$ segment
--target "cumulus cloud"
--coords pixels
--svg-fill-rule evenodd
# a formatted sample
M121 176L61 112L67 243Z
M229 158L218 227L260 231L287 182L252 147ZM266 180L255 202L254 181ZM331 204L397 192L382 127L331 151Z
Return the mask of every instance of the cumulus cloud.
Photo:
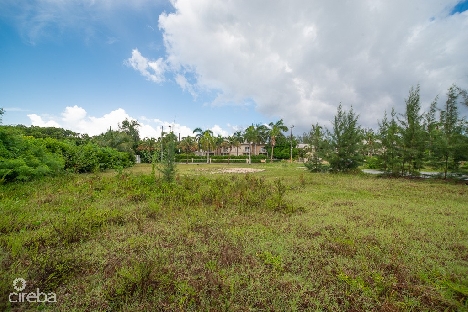
M42 117L36 114L28 114L27 116L30 118L31 122L31 124L35 126L46 127L60 127L60 126L56 121L52 120L43 121L43 117Z
M36 114L31 114L27 115L30 119L32 125L46 127L59 127L71 130L80 133L86 133L92 136L105 132L111 127L114 129L118 129L118 123L126 119L133 119L121 108L114 110L107 114L105 114L101 117L88 116L86 111L82 107L76 106L70 107L66 107L64 111L62 112L61 117L51 116L40 116Z
M214 125L210 130L212 131L214 136L218 136L219 135L223 137L226 137L230 134L225 130L224 130L218 125Z
M157 119L153 119L152 122L154 122L159 132L158 136L160 136L161 131L163 131L167 133L171 131L175 133L176 133L176 135L180 134L181 137L192 136L193 136L193 130L188 127L174 122L170 122L164 121ZM163 127L162 129L160 128Z
M140 74L147 78L149 80L158 83L162 82L164 80L165 64L164 59L160 58L156 60L150 60L142 56L138 49L133 49L131 57L124 61L124 64L140 72Z
M161 134L161 126L166 134L172 130L178 137L179 133L181 137L189 136L193 136L193 131L190 127L173 122L164 121L159 119L152 119L142 116L138 119L131 116L123 109L119 108L108 113L100 117L88 116L86 110L76 105L72 107L66 107L60 117L55 116L31 114L26 115L30 118L31 125L45 127L59 127L71 130L80 133L86 133L91 136L97 135L107 131L110 127L117 130L119 123L126 119L133 120L138 120L141 125L139 129L141 138L158 138ZM223 130L220 126L216 125L211 129L216 135L220 134L224 136L228 135L227 131Z
M345 2L298 0L292 1L271 1L173 0L174 13L160 15L159 26L163 32L167 55L166 61L181 89L216 91L215 104L231 102L242 103L251 99L257 104L257 109L265 115L284 118L286 122L306 126L318 122L329 124L340 101L346 109L353 106L363 124L374 126L385 110L390 111L393 105L400 112L410 87L420 83L422 99L427 104L438 94L443 94L452 83L468 88L468 60L465 55L468 50L468 12L450 14L458 0L437 1L433 0L397 1L351 1ZM186 76L194 77L194 83L188 85Z

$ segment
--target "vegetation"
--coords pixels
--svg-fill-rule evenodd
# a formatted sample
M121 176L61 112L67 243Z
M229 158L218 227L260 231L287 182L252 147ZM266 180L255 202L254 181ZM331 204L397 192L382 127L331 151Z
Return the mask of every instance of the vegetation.
M428 112L421 113L420 90L419 84L416 88L411 88L408 97L405 101L405 111L400 115L392 109L390 120L385 111L383 118L379 123L379 129L375 133L373 129L362 129L358 123L358 117L352 109L348 112L343 111L341 104L332 123L332 130L320 132L318 127L323 128L318 124L313 126L311 131L302 135L302 142L309 144L307 157L309 161L305 166L312 171L320 171L322 166L330 165L330 170L336 172L343 172L354 171L366 161L367 168L378 169L396 176L404 176L408 175L417 176L422 169L442 171L445 179L449 171L460 173L462 165L468 161L468 125L466 119L459 114L459 106L463 105L468 106L468 99L467 92L454 85L449 88L445 105L440 110L437 106L438 96L431 104ZM323 141L323 146L317 150L318 143Z
M25 291L55 292L57 303L10 303L6 300L0 300L0 310L105 311L155 310L178 311L247 311L251 310L298 311L323 310L346 311L462 311L468 309L468 212L465 207L468 190L464 184L454 184L441 180L384 179L359 175L306 173L295 164L264 164L242 166L265 170L254 174L218 174L227 165L181 165L172 184L150 174L151 165L142 164L120 172L67 175L20 183L16 182L0 186L0 298L7 298L13 290L11 281L21 276L28 282Z
M352 109L348 112L342 110L342 106L340 104L336 115L333 122L333 130L330 136L330 145L332 152L328 154L329 156L330 169L336 172L348 172L357 169L361 163L363 157L361 153L363 139L361 129L358 124L358 116L356 116Z
M163 154L163 158L160 165L158 169L163 175L164 182L170 183L174 181L177 169L176 170L175 154L174 149L175 151L175 146L176 136L171 133L172 135L168 136L168 140L165 146L165 153Z
M283 124L283 120L281 119L275 123L271 122L269 124L269 128L270 126L268 133L270 141L271 149L271 153L270 158L271 162L273 160L274 152L274 148L276 144L276 139L282 132L286 132L288 131L288 127L287 127Z
M133 155L121 152L108 147L102 147L91 141L85 142L78 138L77 140L65 138L59 139L49 137L43 138L39 136L39 138L23 134L23 128L32 130L24 127L0 126L0 182L19 181L24 181L49 175L57 175L66 171L80 173L97 171L112 168L122 168L131 166L134 162ZM38 132L38 126L34 130L37 135ZM47 132L51 128L42 128Z

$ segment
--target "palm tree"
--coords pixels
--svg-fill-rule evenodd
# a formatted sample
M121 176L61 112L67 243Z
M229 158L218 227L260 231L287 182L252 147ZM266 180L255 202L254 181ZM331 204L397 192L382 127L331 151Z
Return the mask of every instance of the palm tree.
M274 150L274 148L276 144L276 140L277 136L281 134L282 132L286 132L288 131L288 127L283 124L283 118L275 123L271 122L269 124L270 130L269 128L268 134L270 139L271 149L270 161L272 162L273 158Z
M237 131L233 134L232 139L233 137L233 146L237 147L236 148L236 155L239 156L238 151L241 144L242 143L244 142L244 138L241 131Z
M256 124L255 127L252 123L252 125L248 127L245 131L245 136L244 134L245 139L249 142L250 146L250 150L251 148L251 143L254 143L254 155L259 153L256 153L257 148L257 144L261 144L265 142L267 137L267 132L268 128L264 125L260 124Z
M249 163L251 163L251 158L250 160L252 142L254 141L256 137L255 128L253 124L251 126L247 127L247 128L244 133L244 138L249 144Z
M188 154L196 151L198 147L196 140L192 137L189 136L182 139L178 146L185 154L186 152L186 164L188 164Z
M255 148L254 150L256 154L257 155L258 155L257 144L263 144L267 141L268 135L268 127L265 125L261 124L257 124L255 127L255 138L254 143Z
M225 139L225 138L218 134L218 136L213 138L214 139L214 143L216 150L216 154L219 155L221 154L221 150L220 152L223 143Z
M228 157L228 164L230 164L231 152L233 145L233 137L231 136L227 136L229 137L224 138L224 140L222 144L221 145L223 149L229 148Z
M206 151L207 159L207 163L209 163L209 155L211 147L215 144L214 143L213 132L212 131L208 129L206 130L202 130L202 129L198 127L193 132L193 133L197 133L196 136L198 142L202 149Z

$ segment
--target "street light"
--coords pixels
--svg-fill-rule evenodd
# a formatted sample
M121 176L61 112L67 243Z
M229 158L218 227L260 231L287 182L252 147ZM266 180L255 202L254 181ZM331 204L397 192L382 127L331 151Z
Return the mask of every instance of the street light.
M293 149L292 144L292 130L294 127L294 125L292 125L290 129L291 129L291 138L290 147L291 145L290 152L290 161L292 164L292 153Z

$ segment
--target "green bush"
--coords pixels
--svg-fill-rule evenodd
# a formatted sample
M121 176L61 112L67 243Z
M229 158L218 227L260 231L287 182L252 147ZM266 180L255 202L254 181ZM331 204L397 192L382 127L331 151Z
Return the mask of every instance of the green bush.
M61 172L65 169L76 173L89 172L114 168L130 167L134 162L134 157L130 153L120 152L112 148L106 147L101 147L94 143L87 143L83 145L77 145L74 141L51 138L37 138L23 135L18 129L11 127L0 127L0 182L19 180L24 181L48 175L55 175Z
M33 178L58 173L64 168L64 159L59 155L50 152L42 139L36 139L32 137L23 136L18 130L1 126L0 131L0 181L25 180L29 180Z
M364 161L364 167L367 169L380 169L382 166L382 164L380 160L377 156L373 156L369 157L366 157Z

